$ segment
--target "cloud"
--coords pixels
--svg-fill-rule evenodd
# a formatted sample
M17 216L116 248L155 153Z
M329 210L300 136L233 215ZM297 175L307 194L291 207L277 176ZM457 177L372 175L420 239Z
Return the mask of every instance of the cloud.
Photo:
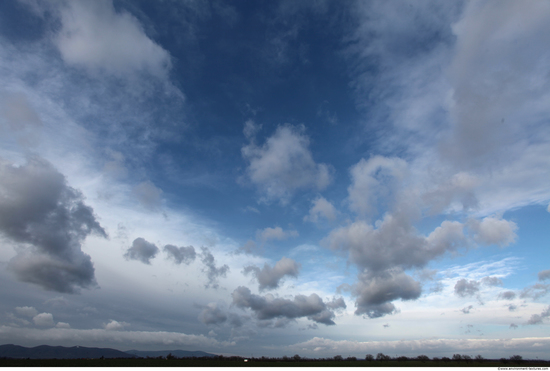
M247 287L240 286L232 292L233 304L239 308L243 309L250 308L259 320L284 319L293 319L305 317L315 322L327 325L334 325L333 317L335 317L334 312L327 307L327 306L317 294L312 294L308 296L300 295L296 295L293 300L280 298L277 298L272 295L261 296L253 294Z
M193 246L183 247L178 247L171 245L165 245L163 249L166 254L167 254L168 258L173 260L178 265L182 263L189 264L195 260L196 254L195 250Z
M481 282L481 284L489 286L501 286L503 285L503 281L499 278L498 277L494 277L486 276L488 277L483 277L480 282Z
M217 303L208 303L204 308L199 314L198 319L203 323L208 325L213 324L215 325L223 323L227 320L228 316L220 309Z
M549 270L545 270L541 271L538 273L538 277L539 281L543 281L549 279L550 279L550 268Z
M464 313L465 314L469 314L471 310L472 308L473 310L473 305L468 305L470 306L461 309L460 311Z
M454 293L460 297L464 297L471 296L478 292L479 290L480 283L474 280L467 281L466 279L461 279L455 284L454 289Z
M360 274L357 281L353 287L352 292L357 297L355 314L359 315L364 314L371 318L376 318L395 313L397 309L391 302L398 299L407 300L414 300L419 298L421 294L421 285L411 277L398 269L391 269L378 274L364 273Z
M262 291L268 289L274 289L278 287L281 280L286 276L295 277L297 279L301 265L293 260L285 257L284 257L272 267L265 263L263 268L261 269L255 266L248 266L244 268L243 273L245 274L252 273L256 278L259 284L259 290Z
M47 290L69 293L77 292L79 288L87 288L96 285L93 266L90 256L82 252L81 244L88 235L93 233L103 237L108 237L95 218L92 208L84 204L82 194L77 190L67 185L65 177L44 159L35 156L28 158L26 164L18 166L0 159L0 233L17 245L17 254L10 262L8 267L21 281L35 284Z
M541 297L547 295L550 290L550 284L535 283L534 285L524 288L520 294L520 298L528 298L537 299Z
M515 299L516 295L516 293L512 291L506 291L499 294L499 297L507 300L511 300Z
M59 15L60 27L53 37L53 41L59 50L64 61L70 65L84 68L93 72L99 71L120 77L125 77L133 73L145 72L160 78L166 78L171 66L170 54L146 35L142 26L134 16L125 11L116 11L111 0L99 0L94 2L80 1L70 1L62 3L55 3Z
M53 315L50 313L40 313L33 317L33 321L37 326L44 327L53 327L55 324L53 320Z
M115 320L110 320L110 322L104 325L105 330L112 331L119 331L123 329L128 326L129 326L129 323L123 322L119 322Z
M203 272L206 272L208 279L208 283L204 286L207 288L211 287L215 289L219 288L218 277L226 277L227 272L229 272L229 267L225 264L220 267L216 267L215 262L214 256L210 253L209 249L205 247L201 247L202 252L201 255L201 260L204 265Z
M309 211L309 215L304 216L304 221L309 221L315 223L319 221L321 217L325 218L330 221L335 221L337 212L333 205L323 197L319 197L312 201L313 205Z
M62 322L58 322L55 326L56 328L65 329L70 329L70 324L68 323Z
M37 145L39 141L39 129L43 124L39 116L32 106L28 99L27 95L21 92L11 92L7 93L0 93L0 118L4 118L0 122L0 129L4 126L15 135L19 144L25 147L29 147Z
M518 328L518 325L517 325L513 323L511 325L510 323L510 328L514 329Z
M159 251L158 247L154 244L147 241L143 238L139 237L134 240L131 247L128 248L124 256L128 260L137 260L149 265L151 264L150 260L154 258Z
M480 244L506 246L515 242L517 236L515 232L517 229L516 223L495 217L484 217L481 221L475 220L469 220L469 227L474 233L474 240Z
M281 227L276 227L274 228L268 227L264 229L257 231L257 237L265 242L271 240L282 240L286 239L290 237L297 237L299 233L295 230L288 231L284 231Z
M395 157L391 158L380 156L374 156L368 160L362 159L355 165L350 170L352 182L348 189L348 197L350 209L361 215L374 215L377 210L377 203L382 199L386 199L391 198L392 193L403 178L407 170L407 164L404 160Z
M550 317L550 306L549 306L540 314L533 314L527 322L528 325L531 325L542 324L544 319Z
M316 164L309 149L309 138L304 134L305 128L301 126L282 125L278 127L276 131L262 146L258 146L252 141L241 149L243 158L248 162L247 174L251 182L256 185L264 196L264 201L278 200L283 204L287 204L293 195L295 191L302 189L312 189L323 190L331 181L331 173L332 169L328 164ZM245 133L250 132L245 126Z
M153 183L149 181L145 181L140 183L134 187L132 191L134 195L143 207L151 211L155 211L159 209L161 205L161 198L162 190L156 187Z
M16 307L15 310L17 314L23 316L32 318L38 314L38 312L34 307L30 307L27 306L23 307Z

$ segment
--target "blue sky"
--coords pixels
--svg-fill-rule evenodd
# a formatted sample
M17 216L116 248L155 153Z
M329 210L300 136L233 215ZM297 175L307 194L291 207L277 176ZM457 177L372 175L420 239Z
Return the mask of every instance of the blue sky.
M222 354L323 357L372 354L448 356L457 353L499 358L514 354L545 359L548 346L550 271L549 263L550 180L550 6L546 2L270 1L247 2L215 1L20 1L0 3L0 296L0 342L31 346L43 344L113 347L119 349L197 349Z

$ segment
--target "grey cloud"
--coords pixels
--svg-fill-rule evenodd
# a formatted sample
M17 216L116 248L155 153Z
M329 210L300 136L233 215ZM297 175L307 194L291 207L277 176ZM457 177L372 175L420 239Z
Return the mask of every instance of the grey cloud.
M503 285L503 281L499 278L497 277L493 277L487 276L489 277L483 277L481 280L481 284L483 284L489 286L499 286Z
M515 299L516 295L516 293L512 291L506 291L499 294L499 297L507 300L511 300Z
M454 290L455 294L461 297L471 296L478 292L479 290L480 283L474 280L467 281L466 279L460 279L455 285Z
M336 299L336 298L329 302L326 302L326 306L331 309L335 310L338 309L344 309L347 307L343 298L341 297Z
M519 328L517 327L519 326L513 323L508 326L513 329Z
M516 310L517 310L517 306L512 304L508 306L508 310L511 312L512 312Z
M33 317L33 321L37 326L44 327L53 327L55 324L53 320L53 315L50 313L40 313Z
M25 165L17 166L0 159L0 199L0 233L18 245L17 254L10 262L8 267L19 280L35 284L47 290L70 293L75 293L80 288L86 288L97 285L94 274L94 269L90 256L82 252L81 244L88 235L93 233L106 238L106 233L95 218L92 208L84 204L82 194L66 184L66 178L47 161L39 157L29 157Z
M38 312L34 307L30 307L26 306L24 307L16 307L15 310L18 315L29 317L31 318L37 315L39 313Z
M515 232L518 228L516 223L496 217L484 217L481 221L475 220L471 220L468 222L470 230L474 233L474 240L479 243L485 245L493 245L506 246L516 241L517 236Z
M330 221L335 221L337 212L333 205L323 197L319 197L312 201L312 206L309 212L309 215L307 215L302 219L305 221L311 221L309 222L317 223L322 217Z
M468 305L470 306L461 309L460 311L464 313L465 314L469 314L471 309L473 309L473 305Z
M153 183L149 181L145 181L135 186L132 191L135 196L142 206L149 210L154 211L158 210L161 205L161 198L162 190L156 187Z
M538 277L539 281L543 281L549 279L550 279L550 268L549 270L545 270L541 271L538 273Z
M549 317L550 317L550 306L549 306L540 314L533 314L529 320L528 319L527 324L532 325L540 324L543 323L543 320Z
M177 247L173 245L165 245L163 249L168 256L168 258L173 260L177 264L185 263L183 264L189 264L195 260L196 254L195 250L193 246L183 247Z
M259 320L286 319L293 319L305 317L313 321L327 325L335 325L333 319L335 315L327 306L317 294L311 294L310 296L300 295L296 295L293 300L287 299L277 298L272 295L261 296L253 294L247 287L240 286L232 292L233 304L239 308L243 309L247 308L251 309Z
M151 264L150 260L156 256L159 251L158 247L154 244L147 241L143 238L139 237L134 240L131 247L127 249L127 250L124 256L127 260L137 260L142 262L145 264Z
M0 127L2 127L4 122L7 124L7 128L15 135L19 144L25 146L33 146L39 143L38 129L42 125L42 121L30 103L26 95L20 92L14 93L8 93L0 94L0 118L4 118L0 122Z
M454 202L459 202L462 206L463 210L475 209L478 205L478 201L473 191L479 182L477 178L465 172L460 172L452 176L450 180L439 185L435 189L425 193L422 197L423 202L429 206L431 214L438 214L442 212Z
M278 287L280 282L285 276L289 276L297 278L300 270L300 264L289 258L284 257L272 267L265 263L263 268L261 269L255 266L248 266L244 268L243 273L247 274L252 273L256 278L259 284L260 291L267 289L274 289Z
M357 297L355 314L364 314L371 318L377 318L389 314L395 313L398 309L390 302L398 299L407 300L414 300L420 297L421 293L421 287L419 283L403 272L397 269L392 269L376 275L365 273L360 274L356 283L353 288L353 292Z
M220 309L217 303L208 303L200 313L198 319L203 323L209 325L215 325L223 323L228 319L228 317L224 312L224 311Z
M520 294L520 298L530 298L537 299L547 294L550 290L550 284L535 283L534 285L524 288Z
M257 186L265 197L264 201L279 200L283 204L288 203L294 192L300 189L308 189L312 188L322 190L330 183L332 168L328 165L315 163L309 149L309 139L304 133L305 128L301 126L296 127L289 125L278 126L275 133L267 139L263 146L256 145L253 140L241 149L243 158L249 162L247 174L251 182ZM246 125L244 133L253 133L250 131Z
M201 255L201 260L204 265L203 272L206 272L208 278L208 282L205 286L206 288L210 287L215 288L219 288L218 277L226 277L227 272L229 271L229 268L226 264L220 267L216 267L215 262L215 258L206 247L201 247L202 252Z

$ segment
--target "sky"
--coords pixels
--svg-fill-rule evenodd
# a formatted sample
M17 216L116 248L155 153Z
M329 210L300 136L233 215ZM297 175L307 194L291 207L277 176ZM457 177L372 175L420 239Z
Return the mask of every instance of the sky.
M146 350L184 349L239 356L363 357L367 354L443 357L457 353L497 358L518 354L526 358L548 359L550 314L550 2L546 1L213 1L66 1L4 0L0 4L0 341L25 346L49 345L105 347Z

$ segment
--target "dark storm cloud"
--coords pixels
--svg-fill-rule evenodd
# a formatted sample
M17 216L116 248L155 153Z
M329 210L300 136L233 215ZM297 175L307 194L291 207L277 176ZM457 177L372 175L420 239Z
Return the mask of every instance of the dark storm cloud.
M159 251L158 247L154 244L147 241L143 238L139 237L134 240L131 247L127 249L127 251L123 256L128 260L137 260L150 265L150 260L154 258Z
M479 289L480 284L478 281L472 280L468 281L465 279L460 279L455 285L454 290L455 294L461 297L471 296L480 290Z
M359 275L358 280L354 286L353 293L357 296L355 313L359 315L363 314L371 318L375 318L394 313L397 308L390 302L397 299L408 300L414 300L420 297L421 293L421 287L419 282L398 269L393 269L375 275L368 273L363 273Z
M214 303L208 303L204 308L199 314L198 319L205 324L209 325L212 324L220 324L225 322L228 318L228 317L223 310L219 308L218 304Z
M302 295L296 295L293 300L287 299L277 298L272 295L261 296L253 294L247 287L240 286L232 292L233 304L239 308L243 309L247 308L251 309L259 320L286 319L293 319L305 317L313 321L327 325L334 325L333 317L335 317L334 313L320 297L316 294L312 294L308 296ZM333 302L332 306L338 305Z
M284 276L289 276L297 278L300 270L300 264L289 258L284 257L272 267L266 263L262 269L255 266L246 266L243 271L244 274L253 273L259 284L260 291L267 289L274 289L278 287L281 280Z
M539 281L543 281L549 279L550 279L550 268L549 270L545 270L541 271L538 273L538 277Z
M0 233L17 245L17 255L9 262L9 268L19 280L35 284L47 290L69 293L75 293L80 288L88 288L96 285L93 265L90 256L82 252L81 244L89 234L94 233L103 237L107 237L106 233L96 220L92 208L84 204L82 195L79 191L68 186L64 175L60 173L46 160L36 156L28 158L26 165L16 166L0 158Z
M182 263L189 264L195 260L196 254L195 250L193 246L183 247L177 247L173 245L165 245L163 249L167 255L169 259L171 259L178 265Z
M204 265L203 272L207 273L208 282L205 286L206 288L210 287L215 288L219 287L218 281L218 277L226 277L227 272L229 271L229 268L226 264L220 267L216 267L215 262L215 258L206 247L201 247L202 252L201 255L201 260Z

